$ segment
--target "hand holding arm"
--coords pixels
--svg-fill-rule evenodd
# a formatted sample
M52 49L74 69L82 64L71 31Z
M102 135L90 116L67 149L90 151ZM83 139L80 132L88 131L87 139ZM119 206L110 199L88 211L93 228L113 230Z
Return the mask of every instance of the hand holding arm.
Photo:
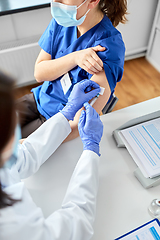
M40 52L35 64L35 72L34 70L35 79L39 82L48 81L52 81L63 75L78 65L79 66L91 74L94 74L98 72L102 71L103 63L96 53L98 51L103 51L106 49L105 48L98 45L98 46L78 51L73 52L62 57L55 59L51 59L51 55L46 52L42 49Z
M100 59L96 53L98 51L104 51L105 49L105 47L101 47L99 44L98 46L89 48L75 52L77 55L75 59L77 65L79 66L86 71L91 74L95 74L103 70L103 63L101 59Z

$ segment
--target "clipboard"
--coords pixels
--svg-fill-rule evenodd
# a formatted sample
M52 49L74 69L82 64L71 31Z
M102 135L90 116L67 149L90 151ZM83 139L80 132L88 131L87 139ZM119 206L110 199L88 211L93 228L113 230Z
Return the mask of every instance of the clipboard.
M155 218L155 219L148 222L143 225L142 225L135 229L115 239L116 240L132 240L136 239L151 240L160 240L160 224L159 220Z
M144 115L142 116L131 120L127 122L115 130L112 132L114 133L112 133L118 148L125 147L125 146L119 135L119 132L124 129L134 126L141 123L146 122L150 120L152 120L160 117L160 110L146 115Z
M141 123L147 122L147 121L155 119L160 117L160 110L157 111L146 115L144 115L142 116L131 120L127 122L118 128L114 130L112 134L118 148L125 148L125 146L121 138L120 137L119 132L124 129L134 126ZM136 177L145 189L156 186L160 184L160 176L155 177L151 179L145 178L139 168L137 168L134 172L135 177Z

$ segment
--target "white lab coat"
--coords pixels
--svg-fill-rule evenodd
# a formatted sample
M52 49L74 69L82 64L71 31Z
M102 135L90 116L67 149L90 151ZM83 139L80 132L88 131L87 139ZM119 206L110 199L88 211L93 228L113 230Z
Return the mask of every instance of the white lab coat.
M69 134L71 130L68 121L60 112L47 121L36 131L27 138L22 145L19 146L19 155L17 163L10 169L0 169L0 180L4 191L15 199L20 199L22 200L11 207L0 209L0 240L87 240L91 238L93 234L93 224L95 216L96 197L98 186L98 168L99 156L94 152L87 150L83 151L71 178L65 197L62 204L62 208L55 212L45 219L41 209L36 206L23 182L20 180L32 176L57 148Z

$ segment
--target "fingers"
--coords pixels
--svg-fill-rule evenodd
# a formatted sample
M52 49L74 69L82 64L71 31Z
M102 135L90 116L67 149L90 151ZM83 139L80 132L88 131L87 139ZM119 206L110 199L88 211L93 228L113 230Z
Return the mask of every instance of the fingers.
M93 89L93 90L87 93L86 94L87 98L88 96L88 101L95 97L99 92L99 90L97 89Z
M69 98L71 98L71 96L73 93L78 91L79 92L83 93L85 98L85 101L88 101L97 95L101 90L99 84L98 84L95 82L89 79L85 79L75 85L73 89L71 94L70 94Z
M93 110L94 110L88 102L84 103L84 106L86 110L86 126L89 126L88 123L89 125L90 119L93 119L93 112L94 114Z
M98 56L96 52L97 51L104 51L105 49L106 48L102 47L100 45L92 48L87 49L87 51L85 55L85 61L83 63L82 68L89 73L93 75L94 74L95 74L103 70L103 63L102 61Z
M81 92L82 90L85 94L85 98L87 102L88 101L90 100L97 95L100 91L100 86L95 82L91 80L84 80L79 83L77 84L79 84L81 88Z
M95 113L97 113L91 105L87 102L83 104L85 105L84 106L86 110L86 122L88 118L90 118L94 117Z
M88 56L85 62L84 67L87 69L85 70L91 74L95 74L103 70L103 63L102 61L98 56L95 51L92 50Z
M93 107L87 102L83 104L85 105L84 106L86 110L86 119L85 121L86 127L90 126L91 122L93 123L94 122L96 128L98 126L102 128L103 128L103 125L100 119L100 116L99 115Z
M85 110L82 110L79 120L79 124L78 122L79 127L83 128L85 126L86 118L86 114Z
M92 119L95 118L95 119L100 117L99 116L99 115L93 107L87 102L86 103L85 101L84 106L86 110L86 122L88 117Z
M92 62L91 62L93 66L96 66L94 67L100 71L102 71L103 66L103 62L102 61L98 56L96 53L96 52L93 51L92 54Z
M85 92L86 93L90 92L92 89L92 87L90 85L86 87Z
M85 95L85 100L88 101L92 99L94 97L99 93L100 93L101 90L99 84L98 84L95 82L89 79L85 79L75 85L72 91L73 92L75 88L75 92L77 88L78 92L79 91L83 92Z
M100 88L99 84L98 84L95 82L89 79L85 80L84 80L77 84L80 84L84 92L88 87L88 89L94 87L92 88L98 89L99 93L100 92Z
M98 67L101 67L101 70L99 71L101 71L103 67L103 63L101 59L100 59L96 53L98 51L102 51L106 50L106 48L99 45L95 47L90 48L93 50L94 50L92 54L92 58L96 61L98 65L95 66L95 68L99 70L100 68Z
M97 69L92 65L93 63L91 64L90 61L92 61L93 62L91 56L90 59L85 61L85 62L82 66L83 69L90 74L94 75L95 74L101 71L103 70L99 70ZM97 65L96 64L96 63L93 64Z
M91 48L95 51L102 51L106 50L106 48L99 45L96 46Z
M94 55L95 54L97 54L93 52L92 56L90 56L88 60L87 60L85 64L88 71L90 71L94 73L95 74L103 70L103 63L99 57Z

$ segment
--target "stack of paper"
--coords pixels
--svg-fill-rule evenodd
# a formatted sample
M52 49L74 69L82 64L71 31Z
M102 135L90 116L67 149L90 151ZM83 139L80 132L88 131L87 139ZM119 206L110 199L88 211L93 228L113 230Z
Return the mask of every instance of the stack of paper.
M152 178L157 176L160 175L160 118L155 119L123 130L119 133L126 147L136 163L145 177L148 178L148 177Z

